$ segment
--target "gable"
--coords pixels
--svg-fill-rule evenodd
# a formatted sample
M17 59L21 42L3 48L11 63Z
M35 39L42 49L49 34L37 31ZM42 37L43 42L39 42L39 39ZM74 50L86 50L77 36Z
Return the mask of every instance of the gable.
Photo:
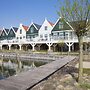
M8 34L9 31L10 30L5 28L6 33Z
M71 29L67 23L63 20L59 19L55 26L53 27L52 31L56 31L65 30L71 30Z
M41 25L39 25L35 23L32 23L37 27L35 28L40 29Z
M26 32L28 30L28 26L22 25L22 26Z
M31 34L38 33L38 30L34 27L33 23L29 28L27 32L25 33L27 34Z
M18 29L17 27L13 27L13 29L16 33Z
M1 34L1 37L7 36L4 30L3 30Z
M10 32L8 33L8 37L15 37L15 34L12 28L11 30L10 28Z
M7 35L4 30L3 30L0 36L0 40L7 39Z
M49 21L48 22L46 18L45 20L41 27L39 31L39 33L44 33L42 34L47 33L49 33L47 34L51 33L51 31L53 27Z

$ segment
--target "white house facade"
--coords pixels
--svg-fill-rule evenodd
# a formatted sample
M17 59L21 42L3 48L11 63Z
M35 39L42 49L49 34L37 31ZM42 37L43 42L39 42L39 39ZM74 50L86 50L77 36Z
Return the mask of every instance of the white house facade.
M17 41L22 42L26 41L26 32L28 28L29 27L22 25L24 24L20 24L20 25L16 33L16 37Z
M51 35L51 31L53 27L53 24L46 19L45 20L42 25L40 29L39 30L39 39L42 40L49 40Z

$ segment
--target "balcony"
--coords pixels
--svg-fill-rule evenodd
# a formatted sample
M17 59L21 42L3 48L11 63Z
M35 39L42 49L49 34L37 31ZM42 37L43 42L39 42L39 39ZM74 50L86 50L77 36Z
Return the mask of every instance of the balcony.
M34 42L35 43L39 43L40 41L40 43L53 42L57 42L61 40L65 42L69 42L67 41L73 42L71 41L76 42L78 42L78 38L75 36L68 36L70 37L66 36L50 36L49 38L45 39L40 38L38 37L30 39L31 38L23 39L14 39L10 40L12 39L8 40L7 39L3 40L0 40L0 44L22 44ZM83 39L84 42L90 42L90 36L85 36Z

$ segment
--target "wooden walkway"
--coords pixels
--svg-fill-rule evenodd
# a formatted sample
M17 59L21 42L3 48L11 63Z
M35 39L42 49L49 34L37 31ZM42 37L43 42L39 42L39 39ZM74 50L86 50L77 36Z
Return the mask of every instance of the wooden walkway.
M59 69L65 65L69 62L76 59L76 57L72 56L68 56L64 57L59 59L61 60L57 60L47 64L34 69L33 70L21 73L16 76L13 76L6 79L0 81L0 90L29 90L30 89L37 84L46 78L51 75Z

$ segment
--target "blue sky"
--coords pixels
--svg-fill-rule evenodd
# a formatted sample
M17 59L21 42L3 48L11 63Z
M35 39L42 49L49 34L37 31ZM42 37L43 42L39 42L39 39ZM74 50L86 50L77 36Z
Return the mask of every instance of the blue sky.
M18 27L20 23L27 25L30 25L31 21L35 22L39 24L42 24L45 18L45 17L50 21L55 22L57 20L58 16L56 10L57 12L57 8L56 6L57 0L0 0L0 27L4 27L9 28L12 26L16 26Z

